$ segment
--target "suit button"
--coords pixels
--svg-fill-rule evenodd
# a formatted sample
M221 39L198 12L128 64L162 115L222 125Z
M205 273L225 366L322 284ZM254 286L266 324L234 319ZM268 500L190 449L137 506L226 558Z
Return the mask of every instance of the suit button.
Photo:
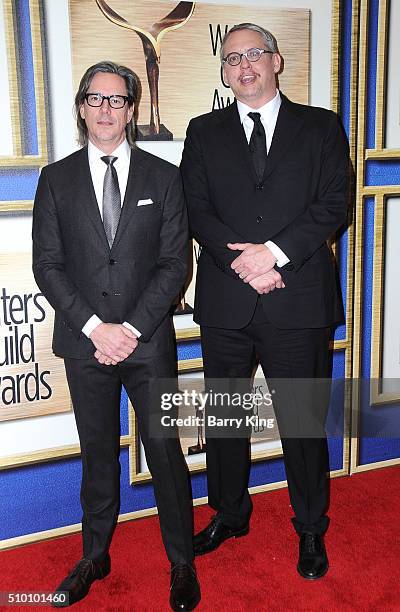
M109 294L105 291L103 291L102 294L103 297L107 297L108 295Z
M260 183L261 184L257 184L256 187L257 190L263 190L264 186L264 185Z
M261 223L263 219L263 218L261 215L257 217L256 221L257 223Z
M112 259L109 260L109 265L113 265L116 264L116 260Z

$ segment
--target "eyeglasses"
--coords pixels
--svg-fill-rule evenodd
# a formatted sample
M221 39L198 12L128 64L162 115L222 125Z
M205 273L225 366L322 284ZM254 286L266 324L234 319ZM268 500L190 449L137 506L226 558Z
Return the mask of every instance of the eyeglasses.
M105 96L99 93L88 93L85 95L85 99L88 105L92 107L101 107L105 99L108 100L110 107L114 109L120 109L124 107L127 101L129 101L129 97L122 95L117 95Z
M268 50L256 48L252 48L243 53L233 52L229 53L226 57L222 59L222 63L227 63L231 66L236 66L240 64L244 56L247 60L252 63L258 61L264 53L273 54L273 52Z

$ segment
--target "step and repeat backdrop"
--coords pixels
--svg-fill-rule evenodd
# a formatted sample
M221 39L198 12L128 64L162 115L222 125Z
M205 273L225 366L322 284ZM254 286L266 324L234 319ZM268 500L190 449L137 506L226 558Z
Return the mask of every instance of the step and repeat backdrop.
M141 77L142 97L138 113L138 146L179 165L186 128L191 117L232 104L233 94L223 81L218 54L222 37L233 24L250 21L265 26L276 35L285 66L278 83L285 94L295 101L339 111L350 140L354 166L368 145L368 158L379 164L388 149L400 148L393 129L379 128L376 146L357 139L357 98L362 87L366 88L368 65L359 78L357 66L359 34L369 32L366 2L330 0L259 0L235 2L149 2L141 0L0 0L0 78L4 89L0 101L0 375L0 516L4 517L0 529L0 548L79 529L79 446L63 365L51 352L53 312L35 284L31 271L31 211L40 168L71 153L77 148L75 122L72 112L74 95L83 72L94 63L107 58L130 67ZM361 323L362 281L368 281L352 264L366 246L384 251L384 238L374 246L364 244L351 227L333 243L346 309L346 323L337 329L334 344L334 378L340 380L360 374L353 347L365 319ZM150 478L132 407L123 393L121 404L121 521L153 511L155 504ZM192 317L198 244L192 244L191 272L178 299L174 318L177 340L179 381L181 388L202 388L203 377L199 330ZM277 427L267 425L273 417L273 407L265 407L265 426L254 425L252 441L253 463L250 484L255 491L284 485L285 476ZM329 441L332 475L347 474L350 467L352 393L342 385L330 420L334 434ZM204 432L194 424L190 436L181 441L191 471L194 498L206 497ZM396 70L391 71L387 120L399 129L399 88ZM382 74L391 56L385 47L385 64L379 65L376 88L383 87ZM377 204L399 193L376 188ZM387 347L385 331L381 325L372 338ZM352 195L357 215L361 204L360 190ZM158 78L149 77L145 66L158 66ZM373 60L365 42L359 57ZM378 457L377 462L400 456L393 444L390 457ZM353 460L353 470L368 462L368 458ZM383 283L373 289L376 299L383 294ZM386 2L375 2L369 4L382 12ZM390 214L395 218L397 204L390 204ZM257 384L267 391L261 372ZM385 113L375 109L378 123ZM358 173L357 189L365 188ZM379 325L375 315L368 324ZM393 292L390 278L385 284ZM372 198L370 190L361 196ZM385 28L390 20L385 12Z

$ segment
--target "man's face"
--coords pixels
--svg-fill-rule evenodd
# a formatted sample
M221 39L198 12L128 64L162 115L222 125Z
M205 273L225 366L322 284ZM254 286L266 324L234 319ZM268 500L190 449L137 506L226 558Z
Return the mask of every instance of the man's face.
M264 53L257 62L249 62L246 57L242 57L241 63L236 66L231 66L225 61L223 68L224 80L231 87L236 99L254 108L258 108L265 104L276 95L276 74L280 71L281 59L279 54ZM224 57L233 52L243 53L252 48L267 49L265 42L260 34L252 30L245 29L236 31L229 35L224 46Z
M98 107L90 107L85 100L80 109L80 115L85 120L90 141L102 151L108 154L112 153L115 149L125 138L125 128L127 123L131 120L135 106L129 107L127 102L124 107L120 109L114 109L110 107L108 100L104 100L102 106ZM106 96L115 95L127 95L126 85L124 79L118 75L100 72L94 75L89 86L88 93L99 93Z

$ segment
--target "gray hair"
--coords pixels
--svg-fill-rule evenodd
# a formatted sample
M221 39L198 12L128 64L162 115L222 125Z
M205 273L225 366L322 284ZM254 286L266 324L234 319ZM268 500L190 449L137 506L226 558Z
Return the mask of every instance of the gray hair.
M138 76L130 69L126 67L110 61L102 61L88 68L80 81L79 87L75 97L74 110L76 118L78 134L78 143L82 146L86 145L88 141L88 132L85 120L80 116L80 108L84 101L94 75L98 73L106 73L115 74L123 78L125 82L127 91L128 103L130 107L134 105L134 114L131 121L126 126L125 130L128 144L132 147L135 145L137 112L141 94L141 84Z
M241 30L251 30L256 32L261 35L268 50L274 53L279 53L278 47L276 39L272 33L262 27L252 23L241 23L230 28L223 37L220 49L220 59L222 63L224 56L224 47L226 42L228 38L233 32Z

